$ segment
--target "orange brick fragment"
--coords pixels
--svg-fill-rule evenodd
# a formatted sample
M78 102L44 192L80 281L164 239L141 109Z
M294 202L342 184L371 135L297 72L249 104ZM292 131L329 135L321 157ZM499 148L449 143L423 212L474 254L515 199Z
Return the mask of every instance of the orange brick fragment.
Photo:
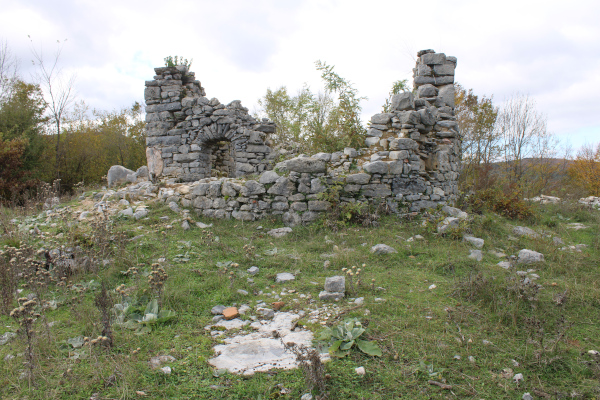
M238 317L239 315L238 309L235 307L229 307L225 309L224 309L222 313L225 319L228 320Z

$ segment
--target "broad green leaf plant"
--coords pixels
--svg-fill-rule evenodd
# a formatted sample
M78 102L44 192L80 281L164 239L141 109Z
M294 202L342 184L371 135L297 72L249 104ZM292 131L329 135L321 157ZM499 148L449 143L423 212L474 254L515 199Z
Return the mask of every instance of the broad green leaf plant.
M147 305L142 315L141 309L137 309L127 305L128 304L119 304L115 305L114 309L117 313L115 324L126 328L135 330L135 334L140 335L151 332L154 325L167 322L173 319L176 315L175 311L167 310L159 310L158 302L157 299L152 299Z
M382 356L382 350L373 342L359 338L365 333L365 328L363 328L361 323L357 318L345 319L342 323L331 328L327 327L322 331L317 339L318 343L326 346L330 355L336 357L344 357L350 353L351 349L355 346L364 353L371 356Z

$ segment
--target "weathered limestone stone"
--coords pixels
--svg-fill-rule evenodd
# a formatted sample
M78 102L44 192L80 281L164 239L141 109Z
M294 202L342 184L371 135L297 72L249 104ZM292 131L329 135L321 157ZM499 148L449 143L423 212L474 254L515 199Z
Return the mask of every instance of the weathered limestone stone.
M375 254L381 255L384 254L397 253L397 250L390 246L385 244L378 244L371 247L371 252Z
M344 293L345 291L345 277L343 276L335 276L331 277L327 277L325 280L325 284L324 287L325 291L332 292L337 292Z
M519 251L518 255L517 262L521 264L530 264L540 262L544 262L544 255L538 252L526 249L522 249L524 250Z
M307 157L299 157L287 161L286 166L289 171L293 171L303 173L315 173L326 172L326 164L323 160Z
M414 98L411 92L404 92L403 93L397 94L392 96L392 110L399 111L411 110L415 109Z
M108 186L111 187L123 183L127 181L127 176L130 174L135 174L135 172L119 165L113 165L108 171L107 176Z

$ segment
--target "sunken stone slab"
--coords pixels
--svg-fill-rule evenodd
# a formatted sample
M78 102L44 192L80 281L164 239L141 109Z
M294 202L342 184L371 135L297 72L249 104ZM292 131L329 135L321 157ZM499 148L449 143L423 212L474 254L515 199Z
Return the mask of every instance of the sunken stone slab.
M276 238L280 238L287 235L287 234L292 232L292 229L289 227L285 227L281 228L277 228L269 230L267 233L269 235Z
M319 294L319 299L322 301L338 301L344 298L344 293L340 292L335 292L321 291Z
M252 375L257 372L264 372L274 369L290 369L299 367L295 355L284 348L283 343L291 343L311 347L313 336L312 332L298 328L293 329L296 321L301 317L297 314L278 311L272 321L255 322L250 325L257 331L246 335L240 335L222 340L224 344L216 345L214 349L216 356L208 361L210 365L218 369L226 369L230 372L235 374ZM278 338L274 338L273 332L276 332ZM326 355L321 357L323 361L327 359Z
M278 273L276 277L276 283L280 283L289 281L294 280L295 280L295 276L293 274L289 273Z
M484 244L484 240L482 239L471 236L466 235L463 237L463 241L470 243L470 244L479 249L483 248Z

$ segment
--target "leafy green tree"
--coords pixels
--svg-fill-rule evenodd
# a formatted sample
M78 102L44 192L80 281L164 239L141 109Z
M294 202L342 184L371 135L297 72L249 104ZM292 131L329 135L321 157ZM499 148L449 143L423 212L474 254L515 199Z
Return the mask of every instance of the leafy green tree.
M492 179L492 164L498 160L502 153L502 138L496 126L496 121L498 114L498 108L493 103L493 97L480 97L474 94L472 89L465 90L458 82L455 86L455 112L462 137L462 164L461 183L469 189L473 188L477 189L489 186Z
M31 171L35 171L39 166L39 161L46 143L43 136L48 119L44 117L46 106L39 86L18 80L13 83L6 100L0 104L0 133L2 133L3 140L8 141L15 139L25 139L22 157L22 168Z
M306 84L295 96L289 94L286 87L282 87L274 91L268 89L264 97L258 101L261 114L274 121L277 126L277 133L271 137L278 144L293 142L299 147L300 151L307 152L325 151L332 152L340 150L346 147L359 147L363 145L366 132L360 119L361 106L359 102L365 98L359 97L357 91L350 82L338 75L332 67L318 60L316 65L325 83L325 92L314 94Z
M334 67L320 61L316 61L317 70L321 71L321 76L325 83L326 93L330 95L337 94L337 102L332 108L328 115L329 133L333 143L328 143L328 141L324 141L323 145L328 148L327 151L332 151L332 146L336 149L340 149L344 147L352 147L357 148L363 146L366 135L366 130L362 124L360 117L362 108L360 102L367 98L358 96L358 91L352 86L351 82L341 77L333 69Z
M403 80L398 80L394 82L387 98L383 107L383 113L387 113L391 111L391 100L393 96L402 92L411 92L408 82L407 78Z

